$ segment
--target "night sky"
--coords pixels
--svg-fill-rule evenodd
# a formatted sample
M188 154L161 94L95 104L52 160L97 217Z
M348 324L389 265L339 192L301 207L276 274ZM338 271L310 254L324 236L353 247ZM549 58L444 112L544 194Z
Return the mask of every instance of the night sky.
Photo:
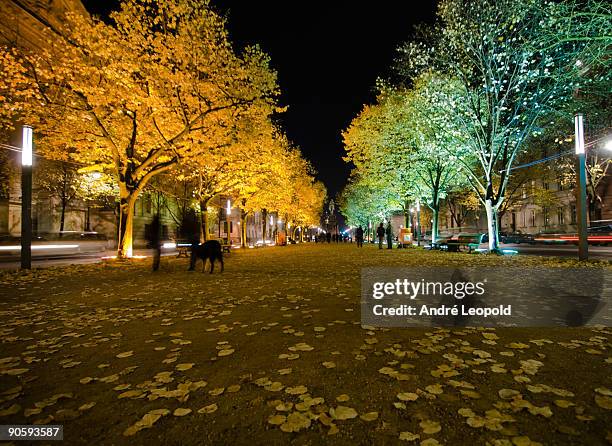
M414 24L433 21L435 13L435 0L381 0L365 3L342 0L313 0L300 2L283 0L256 1L248 0L212 0L218 10L228 15L230 36L237 49L249 44L258 44L271 56L273 68L277 70L282 91L281 104L289 107L280 119L290 139L300 146L306 158L311 161L332 197L342 190L351 169L342 159L343 153L340 134L360 110L363 104L374 101L373 87L377 76L385 76L393 60L397 45L410 38ZM85 0L84 4L93 14L104 15L119 2L104 0Z

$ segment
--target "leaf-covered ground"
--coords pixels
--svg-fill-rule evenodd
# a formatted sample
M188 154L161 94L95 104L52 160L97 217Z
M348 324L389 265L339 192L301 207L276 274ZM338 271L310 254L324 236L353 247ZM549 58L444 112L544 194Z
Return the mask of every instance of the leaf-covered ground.
M186 259L162 259L162 271L150 273L148 261L77 266L0 275L0 402L0 424L63 423L65 443L89 445L315 444L530 445L595 445L611 443L612 376L611 333L610 328L550 329L375 329L360 326L360 267L369 266L551 265L563 268L577 263L532 257L501 257L404 250L380 251L371 245L359 250L353 245L305 245L234 252L227 258L224 274L188 273ZM608 268L601 263L588 266Z

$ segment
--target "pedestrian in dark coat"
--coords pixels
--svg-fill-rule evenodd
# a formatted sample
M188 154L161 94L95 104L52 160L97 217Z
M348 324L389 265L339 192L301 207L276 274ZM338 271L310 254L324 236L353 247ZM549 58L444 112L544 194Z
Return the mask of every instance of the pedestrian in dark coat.
M357 244L358 247L362 247L363 245L364 231L361 225L355 230L355 237Z
M392 249L392 243L393 233L391 223L389 220L387 227L386 228L387 248L388 249Z
M381 222L378 228L377 229L377 235L379 243L379 249L382 249L384 237L386 232L384 227L384 223Z

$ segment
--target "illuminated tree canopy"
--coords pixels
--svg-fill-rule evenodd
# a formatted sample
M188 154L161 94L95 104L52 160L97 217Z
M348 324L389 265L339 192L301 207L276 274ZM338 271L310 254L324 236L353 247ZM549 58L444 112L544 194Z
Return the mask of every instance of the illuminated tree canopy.
M469 184L487 212L490 251L498 251L498 217L507 207L505 202L509 185L516 186L520 181L511 182L512 166L530 150L530 143L543 132L543 127L554 124L560 114L572 116L575 96L610 89L610 43L609 11L598 1L541 2L536 0L443 0L439 6L436 26L421 28L416 39L401 46L395 67L396 77L385 83L376 104L365 107L343 135L348 160L356 166L360 183L386 184L386 188L426 200L433 213L433 239L436 237L439 200L462 184Z
M279 93L275 73L269 66L269 58L256 47L247 47L240 56L234 52L228 40L224 19L211 8L208 1L170 0L151 2L144 0L124 0L119 11L110 14L111 24L78 15L69 15L62 30L48 31L49 48L36 54L21 51L16 48L3 48L0 52L0 93L4 99L0 108L0 120L4 128L9 128L17 122L26 122L36 128L39 153L49 158L77 161L111 175L118 185L120 205L119 256L131 256L134 206L139 194L156 175L175 169L182 178L195 180L198 199L203 205L215 194L230 192L240 195L263 195L261 187L273 188L270 179L278 178L284 156L275 149L271 115L282 110L275 103Z

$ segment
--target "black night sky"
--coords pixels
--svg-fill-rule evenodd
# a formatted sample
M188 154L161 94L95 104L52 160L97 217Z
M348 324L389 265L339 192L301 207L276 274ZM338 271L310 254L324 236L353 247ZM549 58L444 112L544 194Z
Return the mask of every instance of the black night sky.
M281 103L290 107L280 119L290 139L300 146L304 154L313 164L332 197L342 190L351 169L342 159L343 153L340 132L346 128L363 104L374 101L373 87L377 76L384 76L392 62L398 44L410 38L414 24L433 21L435 13L435 0L381 0L374 2L356 2L344 0L313 0L306 2L293 2L285 0L253 1L237 0L213 0L213 4L229 18L228 25L231 38L238 50L245 45L258 43L271 57L273 67L278 71L282 94ZM105 15L119 1L97 0L85 0L84 4L92 14Z

